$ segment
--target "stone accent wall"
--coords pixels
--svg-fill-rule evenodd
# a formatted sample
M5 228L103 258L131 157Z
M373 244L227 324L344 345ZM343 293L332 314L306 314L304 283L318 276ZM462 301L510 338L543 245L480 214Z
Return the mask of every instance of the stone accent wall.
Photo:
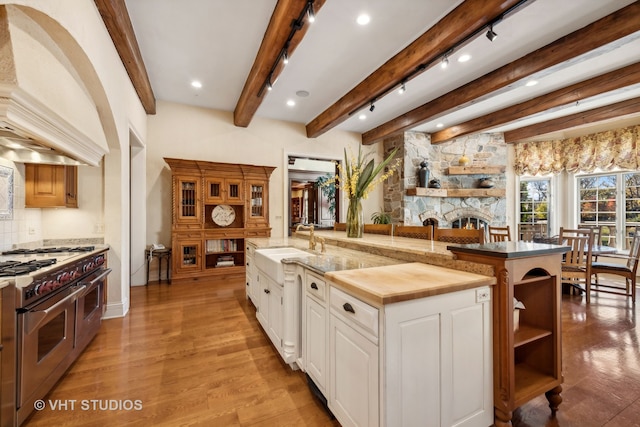
M426 218L437 218L440 227L451 227L452 221L461 217L473 217L482 219L493 225L504 225L506 221L506 197L485 197L475 198L406 196L406 189L417 187L419 166L423 159L427 161L431 179L439 179L443 188L478 188L478 182L482 175L447 175L448 166L457 166L459 158L465 153L473 166L505 166L507 161L507 147L502 134L477 134L463 137L440 144L432 145L428 134L420 132L406 132L400 135L383 140L385 156L396 147L401 147L398 154L403 160L398 172L384 184L384 211L391 212L393 222L409 225L421 225ZM495 188L505 188L506 182L505 174L491 176L495 183Z

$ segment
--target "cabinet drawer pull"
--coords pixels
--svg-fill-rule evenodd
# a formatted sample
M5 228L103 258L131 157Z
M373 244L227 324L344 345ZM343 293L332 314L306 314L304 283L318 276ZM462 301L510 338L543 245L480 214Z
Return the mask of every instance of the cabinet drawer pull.
M318 287L316 283L314 282L312 282L310 286L313 289L318 290Z
M343 309L348 312L355 314L355 310L354 309L350 303L344 303L343 305Z
M264 291L266 294L270 294L270 290L268 289L264 289Z

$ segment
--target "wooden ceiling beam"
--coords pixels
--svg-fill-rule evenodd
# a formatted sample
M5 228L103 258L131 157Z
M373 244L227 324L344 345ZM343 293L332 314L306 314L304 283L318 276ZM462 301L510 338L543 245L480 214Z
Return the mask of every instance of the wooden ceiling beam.
M156 101L140 51L125 3L125 0L94 0L98 10L137 94L147 114L156 114Z
M640 97L635 98L586 111L515 129L504 133L505 142L512 143L526 139L589 124L640 113Z
M640 62L621 68L532 99L516 105L511 106L431 134L431 144L437 144L458 137L496 127L542 112L558 107L571 104L601 94L640 83Z
M319 136L348 119L351 114L375 98L380 97L395 87L404 79L415 76L426 69L425 65L430 63L442 56L459 43L464 42L467 38L488 25L512 7L518 4L521 0L494 0L474 1L466 0L404 49L389 60L336 102L306 125L307 136L311 138Z
M462 106L468 105L475 100L495 92L528 76L571 59L636 32L640 30L640 1L637 1L613 13L516 60L425 104L395 118L363 134L362 139L363 144L372 144L386 137L415 127L439 115L444 114Z
M283 68L282 64L276 64L287 41L291 34L294 22L301 16L302 11L307 9L308 0L278 0L259 49L238 101L234 110L234 125L247 128L266 95L265 84L271 72L272 83L273 85ZM305 19L301 28L296 31L289 44L287 51L289 58L293 55L294 51L303 38L309 26ZM314 0L313 5L314 13L317 14L326 0Z

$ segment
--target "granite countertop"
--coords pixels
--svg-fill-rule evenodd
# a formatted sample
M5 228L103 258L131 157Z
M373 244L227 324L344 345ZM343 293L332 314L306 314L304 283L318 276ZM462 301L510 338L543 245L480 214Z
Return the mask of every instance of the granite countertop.
M571 247L551 244L519 241L511 241L509 242L497 242L481 244L457 245L448 245L447 248L453 252L457 252L502 258L514 258L535 256L556 253L566 253Z
M426 297L496 284L496 278L466 272L456 271L446 268L420 263L407 263L387 266L375 267L355 270L328 272L325 277L337 284L349 293L377 306Z
M320 252L320 244L317 245L317 250L313 251L309 249L307 237L296 237L274 238L269 237L267 238L252 238L246 239L258 249L265 248L292 247L312 253L316 256L296 258L295 257L282 259L282 263L297 263L323 276L326 272L350 270L403 263L401 260L345 248L343 248L328 244L325 245L326 252Z
M0 279L0 289L2 289L12 284L12 281L5 279Z
M353 250L358 252L390 258L406 263L419 262L449 268L455 270L465 271L490 276L494 276L493 266L474 262L458 260L447 247L451 243L430 240L365 233L362 238L348 238L345 231L320 230L314 232L315 236L324 238L327 246ZM296 234L307 244L309 231L300 229ZM288 241L297 240L289 237Z

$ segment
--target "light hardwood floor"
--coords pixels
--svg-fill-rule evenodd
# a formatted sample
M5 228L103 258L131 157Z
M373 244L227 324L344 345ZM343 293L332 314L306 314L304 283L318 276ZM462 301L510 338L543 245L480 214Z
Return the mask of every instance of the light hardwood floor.
M336 426L309 391L303 374L284 365L255 319L255 310L244 298L244 282L236 281L227 283L155 284L131 290L131 310L127 318L106 320L99 334L45 400L60 402L76 400L75 409L52 410L49 406L31 417L25 425L34 426ZM636 327L638 307L624 301L623 297L604 295L594 296L588 308L581 296L564 296L563 301L563 361L564 369L563 400L556 418L551 418L546 399L542 396L518 409L514 416L514 427L561 426L565 427L640 426L640 333ZM142 410L83 410L82 400L141 400Z
M45 400L47 408L34 414L27 422L27 426L198 426L332 426L332 421L309 392L304 375L284 364L257 322L253 306L244 299L244 283L236 281L224 283L163 284L131 288L131 311L126 318L106 320L95 339ZM143 410L82 410L82 400L140 400ZM75 410L51 410L48 400L57 401L76 400Z

